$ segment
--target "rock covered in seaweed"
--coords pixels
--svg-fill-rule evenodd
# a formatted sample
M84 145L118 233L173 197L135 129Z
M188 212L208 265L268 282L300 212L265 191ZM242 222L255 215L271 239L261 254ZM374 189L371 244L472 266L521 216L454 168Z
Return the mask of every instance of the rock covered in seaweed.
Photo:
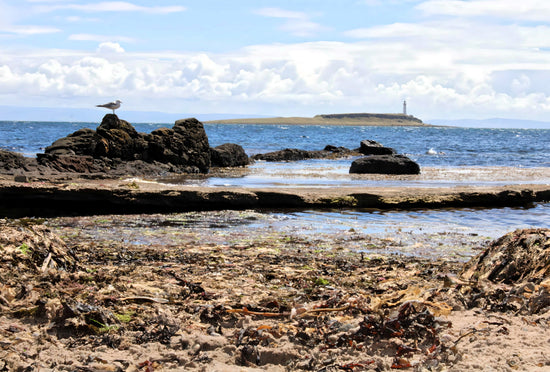
M550 279L550 229L528 229L519 230L509 233L494 241L481 253L467 263L461 274L464 279L471 280L487 280L497 283L513 284L527 282L539 283L545 279Z
M465 264L460 274L462 280L466 280L467 284L460 289L460 293L465 303L470 307L477 307L497 311L527 314L537 314L550 310L550 229L524 229L509 233L494 241L478 255Z
M21 273L39 273L51 268L59 269L70 271L75 269L77 261L66 245L59 237L46 227L41 225L34 225L17 227L0 225L0 251L1 255L0 264L0 268L9 268L10 271ZM7 282L3 280L4 285Z

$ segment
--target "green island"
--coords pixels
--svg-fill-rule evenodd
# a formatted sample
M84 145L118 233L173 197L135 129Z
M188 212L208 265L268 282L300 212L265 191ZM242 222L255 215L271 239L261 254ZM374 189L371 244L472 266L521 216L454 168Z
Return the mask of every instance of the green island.
M411 115L401 114L354 113L345 113L341 114L331 114L317 115L313 117L288 117L256 118L231 119L207 121L204 123L215 124L262 124L285 125L339 125L362 126L432 126Z

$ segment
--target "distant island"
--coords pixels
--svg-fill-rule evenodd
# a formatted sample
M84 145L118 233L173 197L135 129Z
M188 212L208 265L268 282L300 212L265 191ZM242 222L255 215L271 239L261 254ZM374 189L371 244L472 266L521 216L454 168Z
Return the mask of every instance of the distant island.
M419 119L411 115L401 114L386 114L364 113L346 113L344 114L331 114L317 115L311 118L307 117L283 117L261 118L232 119L207 121L204 123L215 124L263 124L286 125L333 125L368 126L432 126L429 124L425 124Z

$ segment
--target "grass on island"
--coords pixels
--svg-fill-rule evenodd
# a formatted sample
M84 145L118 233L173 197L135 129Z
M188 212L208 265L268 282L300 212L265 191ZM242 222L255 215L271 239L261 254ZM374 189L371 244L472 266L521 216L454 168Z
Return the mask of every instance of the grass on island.
M284 117L262 118L231 119L207 121L206 123L213 124L262 124L285 125L338 125L361 126L430 126L430 124L425 124L419 119L411 115L399 114L380 114L358 113L356 114L340 114L318 115L311 117Z

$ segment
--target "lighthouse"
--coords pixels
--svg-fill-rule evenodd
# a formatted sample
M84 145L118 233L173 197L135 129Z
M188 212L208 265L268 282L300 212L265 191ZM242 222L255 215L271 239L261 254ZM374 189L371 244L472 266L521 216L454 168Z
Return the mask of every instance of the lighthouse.
M406 100L404 100L403 103L403 114L406 115L407 115L407 107Z

